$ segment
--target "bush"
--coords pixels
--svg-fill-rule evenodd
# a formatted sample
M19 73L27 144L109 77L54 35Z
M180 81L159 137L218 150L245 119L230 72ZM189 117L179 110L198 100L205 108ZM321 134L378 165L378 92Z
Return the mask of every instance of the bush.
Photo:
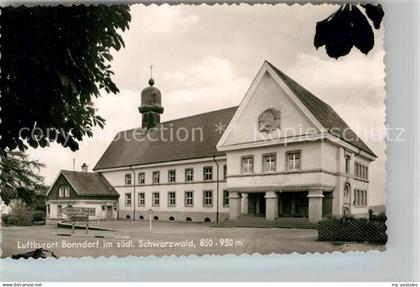
M22 226L25 226L32 225L33 222L32 209L28 208L25 204L18 200L12 209L11 213L6 215L6 214L2 215L2 221L6 224Z
M35 222L44 221L45 219L45 213L42 211L33 211L32 214L32 220Z
M380 213L377 215L375 215L373 210L371 209L369 209L369 220L374 221L380 222L381 223L385 223L387 219L387 216L386 216L384 211Z

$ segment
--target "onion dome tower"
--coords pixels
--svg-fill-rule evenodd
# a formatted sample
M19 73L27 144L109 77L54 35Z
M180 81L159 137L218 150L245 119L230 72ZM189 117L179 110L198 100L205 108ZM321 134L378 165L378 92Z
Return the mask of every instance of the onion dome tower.
M148 130L157 126L160 122L160 114L163 114L164 109L161 105L161 94L160 90L154 87L154 81L152 77L149 82L149 87L144 88L141 93L141 104L138 109L142 116L142 128Z

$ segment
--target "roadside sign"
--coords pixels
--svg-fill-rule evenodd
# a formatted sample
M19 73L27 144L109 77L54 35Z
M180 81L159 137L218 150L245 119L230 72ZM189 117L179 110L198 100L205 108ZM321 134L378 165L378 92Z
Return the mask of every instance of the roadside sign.
M89 208L79 207L66 207L62 209L62 211L65 215L70 216L85 216L89 215Z

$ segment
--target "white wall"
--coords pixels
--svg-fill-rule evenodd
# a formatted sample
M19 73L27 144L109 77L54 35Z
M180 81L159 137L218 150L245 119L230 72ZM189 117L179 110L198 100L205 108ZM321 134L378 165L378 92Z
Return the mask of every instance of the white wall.
M129 173L133 174L133 171L127 168L122 170L102 172L105 177L120 195L119 204L119 208L120 212L131 211L145 211L152 209L157 212L168 212L172 211L181 212L216 212L217 208L216 200L217 196L217 185L216 181L217 177L216 173L217 169L216 163L212 160L207 159L203 161L193 161L177 164L173 162L166 165L157 165L140 168L134 168L136 185L125 185L125 174ZM226 159L217 160L219 167L219 178L222 182L219 182L219 212L229 212L229 207L223 207L223 189L227 186L223 179L223 165L226 164ZM207 207L203 206L203 190L213 190L213 207ZM208 182L203 180L203 168L206 166L213 166L213 180ZM193 207L186 207L184 201L185 191L193 191ZM185 168L193 168L194 179L192 183L185 182ZM168 192L176 192L176 207L168 207ZM160 192L160 206L152 206L152 192ZM176 183L168 183L168 170L176 170ZM152 175L154 171L160 171L160 184L152 184ZM145 206L138 206L138 192L145 192ZM132 202L131 207L125 206L125 193L132 193ZM145 173L145 184L138 184L138 175L141 171ZM135 199L133 195L135 189Z
M100 200L102 201L94 200L73 200L69 201L69 200L63 202L53 200L55 201L46 201L50 206L50 214L47 213L47 218L52 219L64 219L69 218L63 213L61 217L58 216L58 206L61 205L62 209L71 205L72 207L95 208L95 216L89 216L89 219L109 219L107 216L107 212L106 207L104 211L102 209L102 205L108 206L106 205L112 206L112 219L117 219L117 210L114 210L114 206L116 206L117 202L116 200Z
M279 131L271 134L274 138L282 138L286 136L309 134L313 134L317 133L314 127L286 94L272 77L267 72L262 78L246 106L235 124L240 128L240 132L231 132L224 144L226 146L235 144L251 142L258 140L263 140L265 133L259 133L257 127L259 115L269 108L274 108L281 111L281 127Z

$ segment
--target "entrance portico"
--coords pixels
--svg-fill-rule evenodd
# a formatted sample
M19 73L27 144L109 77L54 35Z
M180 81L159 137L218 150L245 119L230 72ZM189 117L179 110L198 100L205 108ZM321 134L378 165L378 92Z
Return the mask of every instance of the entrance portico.
M322 220L324 214L328 214L328 210L330 209L331 201L323 202L324 196L324 191L321 187L304 191L294 191L286 190L282 191L276 190L250 192L252 191L229 191L230 220L235 220L241 215L264 216L267 221L273 221L280 217L303 218L307 218L309 222L315 223Z

